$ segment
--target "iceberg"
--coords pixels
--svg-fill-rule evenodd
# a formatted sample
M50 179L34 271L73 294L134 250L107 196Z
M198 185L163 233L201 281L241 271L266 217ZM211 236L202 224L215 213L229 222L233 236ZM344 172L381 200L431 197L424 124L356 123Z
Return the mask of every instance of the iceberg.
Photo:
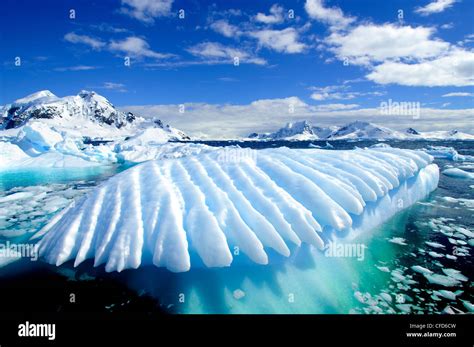
M453 147L437 146L436 146L431 145L426 148L422 150L436 158L449 160L454 161L465 161L474 160L473 156L459 154Z
M194 267L220 267L237 266L241 263L269 264L275 259L283 260L304 244L322 251L332 239L350 239L377 226L398 212L424 198L438 186L439 171L431 156L421 151L380 148L333 151L318 149L266 149L240 155L229 155L228 149L224 148L183 158L154 160L137 165L111 178L56 215L34 238L39 238L40 255L45 261L58 266L70 260L77 266L87 259L94 259L94 266L105 264L105 271L120 271L148 264L166 268L173 272L185 272ZM235 257L236 250L247 257Z

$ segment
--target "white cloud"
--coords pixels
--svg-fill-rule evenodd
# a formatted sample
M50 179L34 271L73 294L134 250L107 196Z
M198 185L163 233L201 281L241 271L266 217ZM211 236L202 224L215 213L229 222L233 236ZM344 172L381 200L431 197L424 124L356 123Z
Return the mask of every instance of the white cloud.
M470 86L474 85L474 52L457 49L453 49L450 53L435 59L418 62L413 64L400 62L393 62L389 61L381 64L375 67L372 72L367 75L368 79L381 84L387 84L394 83L407 86L427 86L431 87L438 86Z
M463 40L458 41L457 44L460 46L465 46L467 44L474 42L474 34L469 34L465 36Z
M79 65L75 66L63 67L60 67L55 69L55 71L61 71L59 72L70 71L83 71L94 70L98 68L97 66Z
M445 23L447 24L443 24L439 27L442 29L446 29L444 30L451 29L455 26L454 25L453 23Z
M185 104L185 112L181 114L179 105L160 105L128 106L122 108L138 114L151 117L157 117L177 128L181 129L194 136L206 134L211 138L234 138L240 136L246 136L253 132L262 132L275 131L289 121L308 120L315 125L324 126L341 125L357 120L372 122L398 130L402 130L411 127L421 131L456 129L474 134L474 124L472 120L474 116L474 109L444 109L420 108L420 118L415 120L411 117L381 115L379 107L356 109L355 104L349 104L351 109L328 106L323 110L324 105L315 106L307 104L295 96L289 98L257 100L249 104L240 105L218 104L190 103Z
M220 19L222 20L218 20L210 25L211 29L212 29L218 33L222 34L223 36L231 38L240 36L242 33L238 27L231 24L226 20L224 19Z
M474 93L466 92L451 92L453 93L448 93L441 96L443 97L474 97Z
M65 40L72 43L78 43L87 45L96 50L99 50L105 47L106 43L99 39L94 38L86 35L79 35L73 32L69 32L71 33L67 33L64 37Z
M79 35L72 32L65 35L65 40L69 42L77 44L78 43L87 45L96 50L104 50L123 53L131 57L140 58L146 58L163 59L175 56L172 54L164 53L160 53L152 50L147 42L142 38L134 36L130 36L124 39L117 41L113 40L108 43L104 41L85 35ZM87 67L82 67L82 70L87 70ZM76 68L80 71L81 66Z
M257 39L259 45L282 53L287 53L291 54L304 52L307 47L304 43L299 42L299 33L293 28L288 28L281 30L261 30L257 31L249 32L249 36Z
M154 19L158 17L166 16L170 15L172 5L174 0L121 0L122 6L120 10L124 14L148 24L154 23Z
M436 0L431 2L425 6L417 8L415 12L425 16L430 14L443 12L446 9L451 7L458 0Z
M324 104L315 106L315 110L320 111L329 111L348 110L357 108L361 105L355 104L348 104L334 103L332 104Z
M277 24L283 22L284 18L283 17L284 8L278 5L279 4L276 4L272 5L269 11L270 13L271 14L267 15L263 13L259 13L254 17L256 21L266 24Z
M409 59L413 58L417 59L433 57L437 56L449 48L449 43L439 40L432 39L431 37L434 32L432 28L421 27L401 26L390 24L379 25L371 24L362 24L345 34L339 33L333 33L325 40L340 59L348 58L351 64L369 64L373 62L382 62L388 59L404 58Z
M149 58L161 59L166 58L174 56L170 54L161 53L151 50L149 44L143 39L138 37L130 36L125 39L117 41L111 41L107 48L112 51L124 53L132 57L140 58L144 57Z
M317 101L332 100L347 100L354 99L359 97L374 96L381 96L385 94L379 91L371 92L358 92L348 91L349 87L345 84L343 85L337 85L322 87L311 87L310 90L315 91L311 94L310 98Z
M235 58L239 58L239 63L249 63L259 65L266 65L266 60L256 57L249 53L243 50L223 45L219 43L215 42L204 42L188 48L188 52L195 56L206 60L206 62L211 64L218 63L226 63L233 64Z
M306 0L305 9L309 16L312 18L320 21L331 26L332 29L337 29L344 28L351 24L355 19L355 18L345 16L340 8L336 7L329 8L324 6L323 0Z
M101 88L103 89L112 90L120 92L125 92L127 91L125 85L121 83L108 82L104 82L103 86Z

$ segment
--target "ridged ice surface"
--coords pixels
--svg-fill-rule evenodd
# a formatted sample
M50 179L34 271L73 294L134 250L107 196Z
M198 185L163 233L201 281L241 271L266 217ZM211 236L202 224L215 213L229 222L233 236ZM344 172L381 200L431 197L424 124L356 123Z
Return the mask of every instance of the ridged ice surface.
M423 198L437 187L439 175L438 167L431 163L432 157L423 152L390 148L361 149L344 151L278 148L255 151L234 149L235 153L225 150L177 159L165 159L143 163L113 177L57 216L40 232L40 254L46 261L58 265L73 259L76 266L87 259L94 258L95 265L105 264L106 271L119 271L150 263L177 272L188 271L192 266L203 264L208 267L224 267L232 264L236 249L255 263L268 264L270 251L287 258L294 248L305 242L322 249L329 239L351 235L376 226L404 208Z

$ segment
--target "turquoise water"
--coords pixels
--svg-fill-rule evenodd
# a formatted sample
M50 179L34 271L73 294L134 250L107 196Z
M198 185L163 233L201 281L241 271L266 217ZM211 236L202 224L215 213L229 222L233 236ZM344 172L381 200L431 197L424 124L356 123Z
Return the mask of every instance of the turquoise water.
M53 168L31 169L21 169L4 171L0 171L0 191L6 191L15 187L42 185L57 183L69 183L76 181L98 181L112 175L117 172L117 168L113 166L107 167L96 167L74 168Z
M473 283L472 242L462 231L474 232L474 181L452 178L441 175L439 188L426 199L400 213L379 227L350 242L365 246L363 257L330 257L307 246L294 250L291 260L267 266L237 266L225 269L193 269L187 273L175 274L152 266L107 275L101 268L93 269L90 260L75 270L70 263L54 269L68 278L75 277L112 279L142 294L149 294L171 312L188 313L415 313L467 312L474 301ZM104 169L21 171L0 174L0 198L17 193L27 193L30 197L1 203L0 240L25 241L38 230L55 214L74 199L78 198L106 178L123 169L117 166ZM431 282L423 275L413 270L412 266L422 266L436 274L452 280L454 276L463 280L452 281L446 286ZM472 142L450 142L444 145L455 146L461 154L474 155ZM3 270L0 282L8 280L8 274L27 267L28 262L7 265ZM449 165L457 167L470 163L435 160L442 170ZM392 145L411 148L426 147L427 143L410 142L398 143ZM369 144L340 142L335 147L343 148L362 147ZM292 143L291 146L307 147L307 143Z

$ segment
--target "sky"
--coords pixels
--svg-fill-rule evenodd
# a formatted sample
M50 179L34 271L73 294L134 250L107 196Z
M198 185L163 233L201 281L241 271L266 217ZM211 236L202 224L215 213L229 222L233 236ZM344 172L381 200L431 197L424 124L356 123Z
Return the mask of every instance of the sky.
M84 89L93 90L109 99L117 107L149 117L156 117L195 136L210 137L229 137L244 136L251 132L274 131L289 122L307 120L318 126L342 125L355 120L369 121L399 130L410 127L423 131L456 129L474 134L474 39L474 0L390 0L327 0L261 1L134 0L70 1L44 0L40 1L2 0L0 28L1 42L0 106L46 88L58 96L73 95ZM382 105L392 105L388 112L381 112ZM396 108L402 102L409 108Z

